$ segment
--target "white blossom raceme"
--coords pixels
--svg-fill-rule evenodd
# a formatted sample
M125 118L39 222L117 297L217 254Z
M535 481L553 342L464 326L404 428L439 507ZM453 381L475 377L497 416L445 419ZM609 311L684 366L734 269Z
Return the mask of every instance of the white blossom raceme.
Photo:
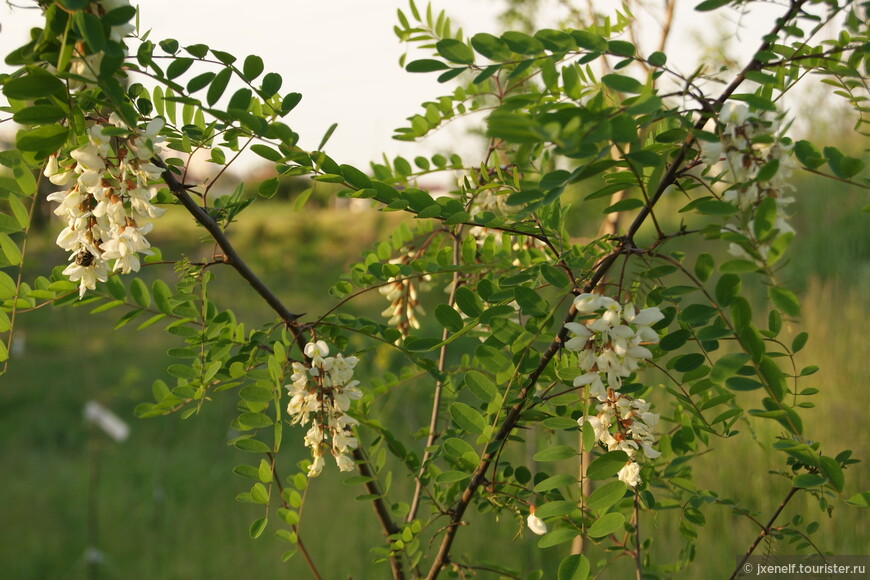
M708 167L707 178L717 187L725 186L721 199L739 208L736 223L728 225L723 231L741 233L742 243L730 243L728 250L733 256L755 262L760 266L766 265L774 240L780 236L793 234L794 230L788 222L788 206L795 200L785 193L794 188L788 183L794 164L791 158L792 142L779 134L779 118L772 120L753 113L743 103L728 101L723 105L718 118L720 143L703 143L699 160ZM764 235L758 240L753 226L756 211L767 200L772 200L774 236Z
M341 354L329 357L329 347L323 340L305 344L303 352L308 359L308 364L297 362L292 363L291 383L286 385L290 398L286 409L292 423L303 425L312 424L304 438L304 444L312 450L312 462L307 472L310 478L320 474L324 466L324 453L328 450L333 456L340 471L352 471L355 465L350 453L359 445L352 428L358 424L357 420L347 414L352 401L362 398L362 393L358 388L359 381L353 379L353 372L359 358L353 356L345 357Z
M71 281L78 282L80 297L89 289L94 289L97 281L106 281L109 268L124 273L140 271L140 256L152 255L151 246L145 237L153 225L143 220L160 217L164 210L152 205L162 171L147 160L161 153L158 134L164 123L160 118L152 119L144 129L129 129L114 115L108 119L95 122L87 129L88 140L70 152L68 158L61 160L58 155L49 156L43 174L54 184L67 189L49 194L48 199L59 204L53 212L68 223L58 236L56 244L70 253L70 264L64 271ZM127 135L115 136L118 128L126 130ZM106 131L113 124L113 132Z
M596 440L609 451L624 451L628 457L627 464L618 472L618 478L629 486L634 487L641 482L639 459L641 455L647 459L655 459L662 454L653 448L654 440L653 430L659 419L659 415L650 411L650 404L643 399L636 399L610 391L608 397L596 406L597 414L580 417L577 424L582 427L584 423L589 423L593 430Z
M604 402L608 397L608 389L618 392L623 380L639 369L642 363L653 356L647 346L659 343L659 335L650 327L665 317L657 307L646 308L638 311L632 303L622 305L612 298L596 294L581 294L575 298L574 305L578 312L586 318L581 322L570 322L565 325L570 337L565 343L565 349L578 353L578 366L583 373L574 379L574 387L588 387L591 395Z

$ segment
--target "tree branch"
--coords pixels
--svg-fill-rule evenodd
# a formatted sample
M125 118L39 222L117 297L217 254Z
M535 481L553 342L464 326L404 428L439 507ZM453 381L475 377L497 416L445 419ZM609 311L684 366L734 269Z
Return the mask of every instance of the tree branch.
M380 523L385 537L396 534L400 531L383 500L383 493L369 466L368 460L360 449L356 448L352 453L360 475L368 479L364 485L367 493L376 497L372 501L373 508ZM392 552L390 558L390 564L394 580L405 580L405 575L400 555Z
M290 312L277 297L259 278L249 267L236 251L223 231L214 219L189 196L187 186L181 183L162 160L156 156L151 159L152 163L163 169L162 177L169 189L200 225L205 228L221 249L224 255L224 262L233 267L266 302L278 315L286 325L294 324L301 315Z
M791 487L787 494L767 523L763 528L750 546L742 559L737 565L729 580L734 580L743 569L743 566L764 537L768 535L775 521L793 496L800 489L796 487Z

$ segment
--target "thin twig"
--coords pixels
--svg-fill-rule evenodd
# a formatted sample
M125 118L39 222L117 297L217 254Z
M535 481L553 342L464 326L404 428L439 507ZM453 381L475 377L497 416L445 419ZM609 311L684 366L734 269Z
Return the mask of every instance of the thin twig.
M406 522L412 522L416 516L418 510L423 488L423 477L426 471L426 465L431 456L430 448L434 445L439 435L437 430L440 410L441 398L444 384L442 380L438 380L435 385L428 433L419 471L416 478L415 488L409 512L405 518ZM441 341L442 345L439 352L438 371L443 373L446 363L447 340L449 333L446 327L442 333ZM460 259L461 243L461 227L453 236L453 265L458 267ZM451 290L447 304L450 308L454 307L457 289L460 281L460 273L457 268L453 274Z
M258 277L236 251L219 225L204 209L195 203L188 193L188 188L178 180L172 172L161 159L155 156L151 161L163 170L162 177L172 193L191 214L197 222L205 228L219 246L224 254L225 262L234 268L280 317L285 324L290 325L294 324L301 315L290 312L277 297Z
M368 459L360 449L356 448L351 452L360 475L368 479L364 485L367 493L373 496L372 505L385 537L399 533L399 529L393 519L383 499L383 492L369 465ZM399 554L391 552L390 557L390 564L394 580L405 580L405 575L401 559Z
M785 497L767 523L762 529L748 549L741 561L737 565L729 580L734 580L743 569L743 566L762 540L762 539L768 535L775 521L790 500L799 489L796 487L791 487Z

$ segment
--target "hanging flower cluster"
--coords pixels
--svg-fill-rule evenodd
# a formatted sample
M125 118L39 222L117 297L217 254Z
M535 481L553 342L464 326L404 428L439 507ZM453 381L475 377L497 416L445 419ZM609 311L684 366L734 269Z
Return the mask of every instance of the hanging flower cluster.
M608 400L608 390L618 391L622 384L622 379L628 377L637 370L642 362L651 358L652 354L645 345L658 344L659 336L650 326L661 320L664 316L658 308L652 307L638 311L632 303L622 305L612 298L596 294L582 294L574 299L574 305L580 315L591 316L582 322L566 323L572 337L564 344L567 350L578 352L579 367L584 373L574 379L574 387L589 385L591 395L602 401ZM595 314L601 314L598 318L590 317Z
M113 270L127 273L140 270L139 254L151 255L150 244L145 237L153 225L145 219L159 217L165 210L151 204L158 191L156 185L163 170L149 161L160 152L158 134L165 122L160 118L154 118L145 128L128 130L120 119L113 114L107 122L98 121L89 127L87 142L69 152L69 158L62 161L55 155L50 156L43 173L53 184L66 188L48 195L48 200L60 203L53 213L67 220L67 225L57 238L57 244L70 253L70 264L63 272L73 282L80 281L80 297L89 289L94 289L97 281L106 281L110 261ZM125 129L120 137L116 128Z
M628 456L630 461L618 472L618 478L628 485L633 487L640 483L640 467L636 460L638 451L641 451L646 458L653 459L660 456L660 452L651 447L654 442L653 431L659 419L659 415L650 411L650 404L642 399L636 399L608 390L609 396L596 406L597 414L582 417L577 420L581 428L585 421L592 426L597 440L610 451L623 450Z
M659 336L651 326L665 317L656 306L639 310L631 303L622 305L614 299L596 294L582 294L573 301L580 316L587 316L583 322L566 323L572 337L564 344L567 350L578 352L578 363L583 373L574 379L574 387L588 386L590 395L598 398L597 415L581 417L578 421L579 426L588 421L593 428L597 440L610 451L623 450L629 455L629 461L617 476L628 485L635 486L640 482L640 468L635 459L637 451L641 449L647 458L655 458L660 454L652 448L653 439L652 430L658 421L658 415L649 412L649 402L618 393L623 381L653 356L645 345L658 344Z
M793 188L788 182L792 172L791 143L779 135L778 122L752 115L743 103L726 102L722 107L719 119L721 124L720 143L705 143L701 157L707 165L717 165L723 171L715 178L731 184L723 193L723 200L737 206L744 216L737 228L747 239L752 240L760 256L766 260L771 247L772 239L755 240L751 225L755 208L764 200L769 198L776 201L776 217L773 227L779 235L795 233L788 221L787 207L794 202L794 198L785 196L785 191ZM752 261L756 260L740 245L732 243L729 248L730 254Z
M387 324L396 328L401 334L403 338L408 336L410 329L420 329L420 324L416 314L426 315L419 302L417 293L419 280L415 278L400 278L390 277L387 283L379 288L379 292L390 302L390 306L380 314L389 319ZM411 251L405 255L390 260L389 264L403 264L407 263L416 256L416 252ZM429 280L430 276L426 275L421 280Z
M351 429L359 422L346 414L353 400L359 400L363 394L357 387L359 381L353 379L354 368L358 362L358 357L343 357L342 353L328 357L329 349L324 341L319 340L305 345L304 353L310 360L310 366L297 362L293 363L292 383L284 386L289 391L290 399L287 408L292 423L303 425L312 424L304 439L305 445L312 449L313 461L308 469L309 478L321 474L325 461L324 452L328 449L334 457L340 471L351 471L355 466L349 453L359 445Z
M69 72L85 80L79 80L74 77L70 79L69 85L71 89L78 89L96 81L105 52L101 51L88 53L87 49L88 45L83 42L77 42L73 48L73 56L70 61ZM131 6L127 0L95 0L83 9L101 19L107 13L119 8ZM136 27L131 21L115 24L109 27L109 39L115 42L122 43L123 39L135 31Z

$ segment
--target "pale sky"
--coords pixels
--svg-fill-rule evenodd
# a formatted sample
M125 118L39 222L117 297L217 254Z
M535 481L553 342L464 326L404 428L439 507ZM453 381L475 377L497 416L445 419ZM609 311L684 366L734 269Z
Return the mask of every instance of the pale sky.
M285 120L301 137L300 146L313 150L333 121L339 125L325 150L337 161L366 169L369 161L379 159L381 152L409 157L432 154L447 148L471 156L480 148L474 139L467 137L462 127L447 127L421 145L392 141L393 128L404 125L406 118L421 111L420 103L451 93L454 85L436 83L437 74L413 74L402 71L397 62L404 49L393 32L398 7L408 13L407 0L323 0L302 2L298 0L248 0L245 4L212 0L147 0L140 3L140 31L152 29L151 39L176 38L183 45L202 43L234 54L241 60L250 53L263 57L266 71L278 72L284 78L282 93L293 91L304 95L301 103ZM445 10L466 33L499 32L497 17L503 7L502 0L433 0L434 8ZM687 69L694 66L696 47L690 36L700 24L710 29L701 16L690 9L698 2L687 0L677 16L669 52L671 60ZM38 10L11 9L7 3L0 4L0 51L3 55L25 42L29 28L39 24ZM752 22L764 22L767 29L771 20L756 13L741 22L748 27L735 44L734 52L754 48L762 31L753 29ZM727 27L736 28L736 14L716 11ZM555 0L544 1L551 26L556 17ZM616 9L617 2L598 2L604 11ZM783 8L769 5L760 9L780 13ZM653 42L649 40L647 53L653 49ZM420 0L417 5L423 9L426 1ZM0 63L0 72L9 69ZM429 56L417 53L416 59Z

